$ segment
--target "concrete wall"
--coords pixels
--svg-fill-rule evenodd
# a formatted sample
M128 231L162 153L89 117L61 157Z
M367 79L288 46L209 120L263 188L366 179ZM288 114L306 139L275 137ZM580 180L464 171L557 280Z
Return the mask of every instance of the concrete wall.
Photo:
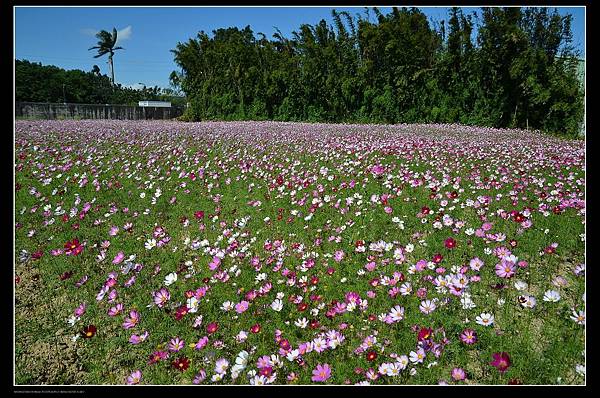
M159 119L170 119L183 115L184 107L173 107L169 108L159 107L146 107L119 105L77 104L69 103L65 104L59 103L47 103L15 102L15 117L42 119L111 119L134 120Z

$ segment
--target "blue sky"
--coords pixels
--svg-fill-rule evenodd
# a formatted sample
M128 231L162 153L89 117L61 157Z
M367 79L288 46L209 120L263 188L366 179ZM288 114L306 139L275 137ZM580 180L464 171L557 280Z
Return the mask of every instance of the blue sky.
M287 37L303 23L316 24L322 17L331 23L331 7L182 7L15 7L15 57L58 66L65 69L81 69L89 72L96 63L104 74L109 74L106 56L98 59L93 58L94 52L87 49L96 44L95 32L103 29L111 31L114 26L120 33L119 45L124 47L125 51L118 51L114 58L116 82L135 87L140 83L150 86L169 87L168 75L177 68L170 50L174 48L177 42L184 42L193 37L201 30L210 33L216 28L235 26L242 28L249 24L255 33L262 32L270 38L277 26ZM560 13L573 15L573 37L575 46L584 57L585 27L585 10L581 7L558 8ZM433 21L447 19L447 7L418 7ZM353 14L364 13L364 7L335 7L340 11L345 10ZM464 7L464 12L473 12L476 8ZM389 8L380 8L383 13L389 12Z

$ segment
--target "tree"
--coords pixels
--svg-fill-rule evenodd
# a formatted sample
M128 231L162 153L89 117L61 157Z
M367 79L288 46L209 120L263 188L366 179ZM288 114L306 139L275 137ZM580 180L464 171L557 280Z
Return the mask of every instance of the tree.
M108 61L111 73L111 82L114 87L115 82L114 73L113 57L116 50L124 50L124 48L119 46L115 47L117 40L117 31L114 27L111 35L108 31L102 30L96 34L98 41L97 46L92 47L87 50L98 49L97 53L93 58L98 58L108 53Z
M484 8L467 16L459 7L450 10L447 20L432 24L419 9L394 7L387 15L375 8L367 8L365 14L352 17L347 13L332 11L330 24L324 19L315 24L302 24L287 39L278 28L270 40L260 32L256 38L250 29L223 28L212 31L212 36L203 32L172 50L180 70L171 74L171 83L185 93L190 104L185 114L190 120L215 119L219 120L272 119L288 121L343 122L429 122L458 123L498 127L527 127L570 134L577 130L583 116L583 94L574 65L576 55L571 50L570 18L561 16L544 8Z

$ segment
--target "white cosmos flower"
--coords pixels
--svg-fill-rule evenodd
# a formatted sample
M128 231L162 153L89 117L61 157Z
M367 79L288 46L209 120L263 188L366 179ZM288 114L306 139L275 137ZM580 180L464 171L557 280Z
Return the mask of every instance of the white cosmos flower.
M190 313L194 313L198 311L198 307L199 303L198 299L196 297L192 297L188 299L186 305L187 306Z
M247 366L248 362L249 353L246 351L244 350L240 352L236 358L236 362L235 365L241 367L242 370Z
M410 283L408 282L404 282L400 287L400 294L404 296L409 295L412 293L412 287Z
M521 306L529 308L533 308L536 306L537 302L537 301L534 296L525 296L525 302L521 304L523 305Z
M164 282L165 285L168 286L172 284L177 281L177 274L174 272L172 272L165 277Z
M424 313L424 314L428 314L432 313L435 309L436 307L435 303L431 300L423 300L420 305L419 307L420 311Z
M420 348L415 352L416 351L411 351L409 355L410 357L410 361L413 363L421 363L423 362L426 355L425 351L421 348Z
M256 375L250 379L250 384L253 385L265 385L267 381L267 379L262 375Z
M226 312L232 310L234 308L234 304L230 301L226 301L222 304L221 309Z
M307 327L308 325L308 321L306 318L302 318L295 321L294 324L298 327L302 328L303 329Z
M570 318L578 324L583 325L585 325L586 315L584 310L577 311L574 309Z
M273 310L278 312L282 310L283 304L282 300L278 299L276 299L270 305Z
M517 290L519 291L523 291L527 289L528 288L528 284L526 282L522 281L518 280L520 281L516 281L514 285Z
M543 297L543 300L549 302L558 302L560 299L561 298L559 292L554 290L550 290L546 291Z
M145 244L145 248L148 250L150 250L155 247L156 247L157 243L157 241L153 238L149 239L148 239Z
M291 362L295 360L300 354L298 349L293 349L295 350L290 351L286 356L287 359Z
M461 298L462 309L471 309L476 307L475 303L472 300L470 294L466 293L465 292Z
M494 321L494 316L491 314L487 313L483 313L476 317L476 323L477 323L484 326L488 326L492 325Z
M404 307L402 307L398 305L396 305L396 306L392 308L389 315L391 316L392 320L397 321L399 321L403 319L404 317Z
M407 355L401 355L398 359L397 357L397 362L402 370L407 368L405 367L407 367L409 363L409 359Z

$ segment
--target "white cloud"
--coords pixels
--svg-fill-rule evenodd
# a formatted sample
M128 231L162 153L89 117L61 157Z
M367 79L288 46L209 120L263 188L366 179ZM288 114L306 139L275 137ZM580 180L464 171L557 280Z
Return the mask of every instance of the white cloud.
M117 41L116 46L123 41L130 39L132 35L132 26L130 25L117 31ZM85 28L80 30L81 33L88 36L94 36L101 30L93 28ZM110 32L112 32L112 29L104 29Z
M95 36L96 34L99 30L92 28L85 28L80 30L81 33L88 36Z
M117 45L122 41L130 39L132 34L132 26L130 25L120 30L118 30L117 39Z

